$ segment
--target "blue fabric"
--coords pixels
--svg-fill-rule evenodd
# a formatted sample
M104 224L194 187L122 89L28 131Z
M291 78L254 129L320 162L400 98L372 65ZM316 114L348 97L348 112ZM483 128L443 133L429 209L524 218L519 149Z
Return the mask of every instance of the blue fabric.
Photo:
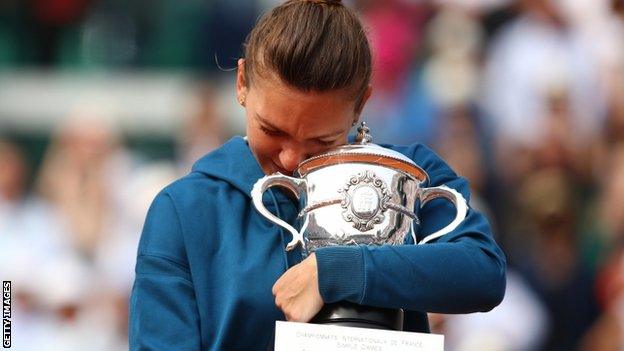
M274 283L289 267L301 259L299 252L284 253L290 234L269 222L254 209L250 196L253 184L264 175L243 137L236 137L197 162L190 174L163 189L155 199L148 213L138 250L135 281L130 302L130 350L263 350L271 340L275 320L284 320L284 315L275 305L271 290ZM456 230L432 243L389 247L337 247L318 249L317 254L320 293L326 303L343 300L375 306L405 308L405 330L428 331L426 312L459 313L490 310L502 300L505 287L505 257L493 240L487 220L471 209L468 217ZM420 144L409 147L391 147L414 160L428 172L431 185L446 184L469 196L467 181L460 178L431 151ZM444 200L433 200L422 209L419 238L446 225L455 216L455 209ZM294 224L298 208L286 195L277 191L265 194L264 202L268 210Z

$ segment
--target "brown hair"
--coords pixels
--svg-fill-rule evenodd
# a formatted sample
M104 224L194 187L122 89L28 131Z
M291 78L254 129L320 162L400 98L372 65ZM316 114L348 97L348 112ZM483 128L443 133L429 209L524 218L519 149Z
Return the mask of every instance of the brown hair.
M269 73L276 73L285 83L304 91L326 91L336 89L349 89L355 93L357 111L361 110L363 97L370 81L372 68L370 46L364 30L356 14L342 4L340 0L290 0L265 14L251 31L244 45L245 71L248 84L252 82L252 78Z

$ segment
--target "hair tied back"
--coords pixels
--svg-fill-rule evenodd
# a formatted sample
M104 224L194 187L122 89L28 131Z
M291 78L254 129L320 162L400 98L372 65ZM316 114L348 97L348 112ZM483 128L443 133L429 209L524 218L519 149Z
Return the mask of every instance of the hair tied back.
M302 1L316 4L335 5L342 5L342 1L340 0L304 0Z

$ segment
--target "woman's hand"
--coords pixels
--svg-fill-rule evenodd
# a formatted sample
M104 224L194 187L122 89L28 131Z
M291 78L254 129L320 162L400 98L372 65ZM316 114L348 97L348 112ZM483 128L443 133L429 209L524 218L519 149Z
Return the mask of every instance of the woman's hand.
M277 280L272 289L272 292L275 297L275 304L282 310L289 321L302 322L307 322L315 316L320 310L324 304L320 294L318 284L317 263L314 253L300 263L292 267L288 270Z

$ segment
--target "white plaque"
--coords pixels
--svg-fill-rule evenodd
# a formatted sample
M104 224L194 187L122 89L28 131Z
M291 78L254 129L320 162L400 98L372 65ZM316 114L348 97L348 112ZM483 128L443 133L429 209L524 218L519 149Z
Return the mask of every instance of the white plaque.
M395 351L443 351L444 337L443 335L373 329L302 323L277 321L275 336L275 351L319 351L342 350Z

